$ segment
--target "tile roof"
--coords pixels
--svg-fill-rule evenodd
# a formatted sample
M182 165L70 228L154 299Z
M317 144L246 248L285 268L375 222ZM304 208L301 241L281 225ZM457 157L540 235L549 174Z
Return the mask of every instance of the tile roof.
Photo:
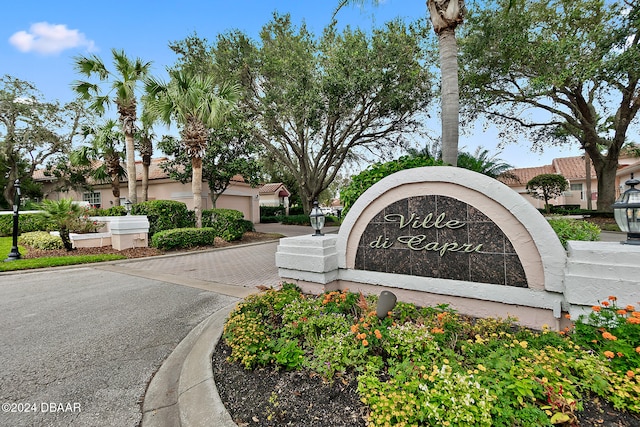
M556 171L555 173L559 173L568 180L585 179L586 175L585 168L585 160L584 156L576 156L574 157L557 158L552 161L552 165ZM595 179L596 175L595 169L591 163L591 176Z
M265 184L260 188L259 193L262 194L270 194L274 193L280 189L282 187L284 187L284 184L280 182L281 183L269 183Z
M538 175L543 174L549 174L556 173L551 165L546 165L548 166L535 167L512 169L508 171L508 172L516 177L515 179L499 177L498 178L500 181L508 185L526 185L529 180Z

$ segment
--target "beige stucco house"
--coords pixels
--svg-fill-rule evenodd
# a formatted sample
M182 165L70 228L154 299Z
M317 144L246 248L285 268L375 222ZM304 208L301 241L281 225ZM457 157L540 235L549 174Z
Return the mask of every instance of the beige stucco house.
M285 208L287 216L289 209L289 197L292 195L283 183L268 183L259 188L259 194L260 206L270 206L275 207L282 206Z
M544 201L531 197L526 190L526 183L537 175L546 174L559 174L565 177L569 183L569 189L557 198L550 200L550 204L557 206L579 206L583 209L587 209L587 201L590 196L592 203L592 208L596 210L597 196L597 178L595 170L589 161L591 187L589 193L587 189L587 170L584 156L576 156L574 157L558 158L553 160L551 165L514 169L509 171L518 179L499 179L504 183L517 192L539 210L544 208ZM623 183L629 179L632 172L636 174L640 173L640 160L636 158L619 158L619 167L616 180L616 189L618 195L627 189Z
M258 223L260 219L259 208L260 204L259 187L253 188L243 180L242 176L237 175L232 180L229 186L217 200L215 208L235 209L243 213L245 219ZM188 209L193 209L193 195L190 182L184 184L173 180L161 169L160 165L166 158L152 159L149 172L148 200L174 200L184 202ZM46 177L43 170L37 170L34 174L34 179L43 184L44 198L51 199L71 198L75 200L86 201L97 207L108 208L117 204L114 197L109 183L101 184L95 184L92 191L55 191L55 177ZM202 209L208 209L214 208L208 186L203 184L202 191ZM120 180L120 205L124 202L128 194L127 179ZM137 176L137 193L140 198L142 175L142 164L138 160L136 164Z

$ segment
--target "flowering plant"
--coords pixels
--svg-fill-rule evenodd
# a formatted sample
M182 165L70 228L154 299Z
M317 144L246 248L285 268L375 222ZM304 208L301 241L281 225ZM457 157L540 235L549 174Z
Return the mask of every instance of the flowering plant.
M636 368L640 367L640 309L636 310L636 306L630 305L619 307L615 296L609 296L607 299L592 307L592 312L587 316L582 315L576 322L573 336L574 342L597 351L608 359L613 369L623 373L633 372Z

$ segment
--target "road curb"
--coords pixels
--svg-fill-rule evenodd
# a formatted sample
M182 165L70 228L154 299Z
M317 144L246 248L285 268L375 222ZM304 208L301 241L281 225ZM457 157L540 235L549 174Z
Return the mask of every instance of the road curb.
M214 349L222 334L224 324L228 315L237 304L233 303L220 309L199 324L186 336L164 362L151 381L146 392L142 408L143 416L141 425L145 427L204 426L229 427L237 427L226 410L219 396L213 377L211 362Z

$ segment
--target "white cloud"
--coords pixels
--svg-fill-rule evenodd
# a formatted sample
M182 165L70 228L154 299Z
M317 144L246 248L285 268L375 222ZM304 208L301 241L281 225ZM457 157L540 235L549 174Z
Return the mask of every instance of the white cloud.
M95 51L95 44L92 40L88 40L84 34L74 29L68 29L66 25L56 25L45 22L40 22L32 25L28 31L20 31L15 33L9 38L9 42L19 50L23 52L36 52L42 54L57 54L64 50L79 47L85 47L89 51Z

